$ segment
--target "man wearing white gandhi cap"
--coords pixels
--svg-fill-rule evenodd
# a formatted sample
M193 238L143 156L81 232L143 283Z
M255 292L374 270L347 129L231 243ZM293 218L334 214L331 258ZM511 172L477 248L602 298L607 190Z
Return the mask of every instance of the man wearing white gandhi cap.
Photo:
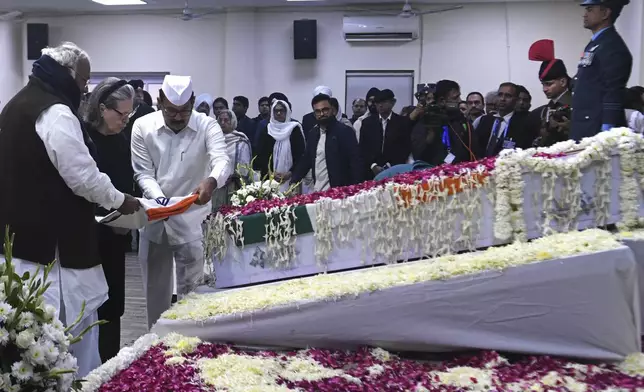
M225 185L232 170L226 150L224 135L218 123L212 118L193 110L195 98L190 76L167 75L164 80L158 100L160 110L138 119L133 125L131 146L134 176L145 197L163 204L167 198L198 194L197 204L181 215L173 216L164 221L152 223L141 230L139 253L147 301L148 323L150 327L156 322L162 313L170 307L173 290L173 259L176 264L177 292L179 296L189 293L203 280L204 260L202 223L210 211L210 200L214 190Z

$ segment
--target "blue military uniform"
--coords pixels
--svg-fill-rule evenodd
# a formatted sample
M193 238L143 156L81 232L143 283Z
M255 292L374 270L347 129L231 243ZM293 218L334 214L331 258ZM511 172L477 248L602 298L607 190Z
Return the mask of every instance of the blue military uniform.
M603 130L607 130L613 127L626 125L624 102L626 86L630 76L632 65L632 55L613 25L595 33L586 48L578 66L578 72L573 82L572 119L570 138L578 141L585 137L593 136ZM613 8L613 12L620 12L622 8L629 1L621 0L586 0L581 6L602 5Z

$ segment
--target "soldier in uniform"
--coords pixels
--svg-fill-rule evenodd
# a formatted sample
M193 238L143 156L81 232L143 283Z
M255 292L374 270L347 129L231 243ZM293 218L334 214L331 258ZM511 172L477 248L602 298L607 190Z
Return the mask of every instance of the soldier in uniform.
M529 59L533 61L541 61L538 77L542 85L543 92L549 100L548 104L536 108L528 116L526 131L530 134L534 141L534 146L548 146L560 141L569 140L569 133L572 101L571 80L567 73L566 67L562 60L555 57L554 50L554 41L545 39L533 43L529 50Z
M629 0L586 0L580 5L585 7L584 20L584 27L592 31L593 35L591 41L586 47L579 63L577 76L574 81L572 123L570 138L578 141L585 137L590 137L604 130L608 130L614 127L626 125L624 106L624 101L626 85L630 76L632 65L632 56L625 43L614 27L614 23Z

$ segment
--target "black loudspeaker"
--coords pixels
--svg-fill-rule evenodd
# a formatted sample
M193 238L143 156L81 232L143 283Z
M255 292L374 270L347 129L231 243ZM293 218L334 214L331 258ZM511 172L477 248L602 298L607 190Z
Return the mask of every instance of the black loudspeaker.
M28 60L37 60L41 55L41 50L48 46L48 39L49 35L48 24L33 23L29 23L27 26L27 52Z
M317 20L295 20L293 25L294 31L294 59L317 59Z

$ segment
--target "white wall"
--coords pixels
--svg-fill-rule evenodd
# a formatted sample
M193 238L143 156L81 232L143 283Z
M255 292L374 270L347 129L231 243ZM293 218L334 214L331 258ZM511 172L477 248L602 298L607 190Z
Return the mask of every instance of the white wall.
M529 44L539 39L548 38L555 40L556 55L564 60L572 77L576 72L576 64L590 36L582 27L582 9L575 2L551 3L503 3L469 4L462 10L423 16L423 39L401 44L349 44L342 39L341 29L343 12L243 12L184 22L168 16L95 16L33 19L28 22L44 22L50 24L50 42L54 44L64 40L74 41L89 52L92 58L93 71L108 72L167 72L192 75L198 93L205 92L231 99L234 95L246 95L253 103L259 97L278 90L286 93L294 104L294 116L299 117L308 112L312 89L319 84L329 85L340 100L344 100L344 70L414 70L418 82L430 82L445 78L456 80L461 84L464 97L467 92L477 90L484 93L496 88L501 81L512 81L524 85L532 92L536 105L545 102L537 76L539 64L527 60ZM305 18L318 20L318 60L293 60L292 20ZM636 47L637 58L642 50L641 29L642 18L635 17L625 25L629 29L625 33ZM30 73L31 63L21 56L23 81ZM641 5L637 11L642 15Z
M21 26L13 22L0 22L0 50L2 54L0 57L0 110L22 86L22 69L23 65L22 58L23 58L21 37Z

